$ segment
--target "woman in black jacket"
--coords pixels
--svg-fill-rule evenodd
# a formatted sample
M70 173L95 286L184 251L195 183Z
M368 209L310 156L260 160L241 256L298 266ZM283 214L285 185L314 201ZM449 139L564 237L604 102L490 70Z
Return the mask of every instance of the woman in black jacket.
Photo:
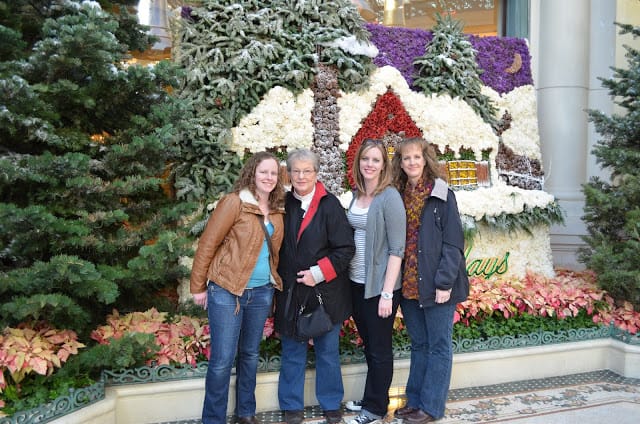
M288 424L300 424L303 420L305 375L307 360L308 340L300 340L295 333L295 316L302 305L306 303L308 311L314 309L318 303L314 290L314 286L321 295L324 306L334 325L331 331L313 339L316 362L316 397L324 413L327 423L340 423L342 416L340 408L344 393L339 352L339 335L343 322L351 315L351 300L348 267L355 250L352 230L346 218L345 211L336 197L327 192L323 184L317 181L319 162L317 155L306 148L289 152L287 166L292 185L292 191L287 193L285 204L285 235L281 249L278 271L283 281L283 291L276 295L275 329L280 335L282 346L282 358L278 389L279 404Z
M404 139L397 147L393 160L394 183L402 195L407 217L407 235L402 277L402 298L400 303L404 319L411 341L410 371L406 387L407 405L395 411L395 417L403 419L405 424L423 424L443 418L450 382L453 356L452 339L454 313L458 303L466 300L469 292L469 285L464 254L464 239L462 226L454 193L440 177L440 171L433 147L423 138Z

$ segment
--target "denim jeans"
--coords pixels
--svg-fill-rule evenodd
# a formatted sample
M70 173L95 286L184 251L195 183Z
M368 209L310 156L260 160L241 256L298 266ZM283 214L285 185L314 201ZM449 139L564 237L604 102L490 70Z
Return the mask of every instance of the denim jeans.
M339 337L342 324L335 324L331 331L319 337L313 338L316 364L315 394L319 404L323 411L340 409L344 394L339 349ZM284 411L296 411L304 409L304 387L308 345L307 341L300 342L293 338L281 335L281 364L278 385L278 396L280 409Z
M407 330L411 340L410 370L406 387L407 405L421 409L437 419L443 418L451 378L453 351L452 343L453 321L456 304L437 305L421 309L417 300L402 299L401 301L401 308Z
M202 417L203 424L226 424L226 417L231 373L237 354L236 367L236 402L235 415L240 416L255 416L256 404L255 393L257 368L259 359L259 349L265 322L271 312L274 289L272 284L245 290L242 296L238 297L210 281L208 285L208 315L211 337L211 348L205 383L205 396Z
M368 368L362 402L362 409L377 416L383 416L388 412L389 396L388 392L392 381L394 360L392 342L393 326L401 295L399 291L394 292L391 316L382 319L378 314L379 296L364 300L364 285L351 282L352 292L353 316L358 332L364 343L364 352Z

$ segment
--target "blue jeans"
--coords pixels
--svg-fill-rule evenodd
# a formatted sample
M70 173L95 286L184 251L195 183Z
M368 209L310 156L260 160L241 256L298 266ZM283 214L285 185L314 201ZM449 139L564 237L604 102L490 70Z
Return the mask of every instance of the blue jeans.
M425 308L420 307L418 301L402 298L401 307L406 327L411 340L411 352L409 376L406 387L407 405L412 407L419 408L438 419L443 417L449 389L452 367L453 352L452 343L453 319L456 304L437 305Z
M226 424L226 418L231 372L237 354L236 369L236 404L235 415L240 416L254 416L256 408L255 390L257 369L259 358L259 349L265 322L272 310L273 286L269 285L245 290L242 296L236 296L212 282L208 283L208 315L211 337L211 349L205 383L205 396L202 417L203 424Z
M342 323L334 325L331 331L319 337L313 339L316 363L315 368L316 372L315 387L316 397L323 411L340 409L344 393L341 371L341 364L339 350L339 337ZM284 411L295 411L304 409L304 388L307 359L308 341L301 342L289 337L282 335L281 340L282 349L281 356L281 365L278 384L278 396L280 409Z

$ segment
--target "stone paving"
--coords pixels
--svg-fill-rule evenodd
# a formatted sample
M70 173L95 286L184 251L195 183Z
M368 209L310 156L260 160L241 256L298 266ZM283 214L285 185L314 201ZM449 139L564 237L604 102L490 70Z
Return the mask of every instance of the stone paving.
M617 424L640 424L640 379L626 378L607 370L593 372L477 387L450 390L445 417L437 422L443 424L484 423L546 424L597 424L610 422ZM305 409L305 424L324 424L321 409L317 406L310 406ZM284 423L281 411L260 412L257 417L263 424ZM156 424L202 424L201 419L193 419ZM399 406L405 401L400 395L393 403ZM344 409L345 420L356 413ZM392 417L380 423L399 424ZM229 416L228 423L233 424L233 417Z

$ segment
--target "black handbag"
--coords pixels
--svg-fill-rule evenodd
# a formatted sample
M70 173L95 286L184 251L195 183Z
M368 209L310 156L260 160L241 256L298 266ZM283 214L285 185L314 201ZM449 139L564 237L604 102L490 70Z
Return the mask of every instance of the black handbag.
M306 303L307 303L308 296L298 310L296 320L296 327L295 336L298 340L303 341L320 336L327 333L333 328L333 324L329 315L324 308L323 301L320 293L315 286L313 288L318 301L318 306L312 310L308 310Z

